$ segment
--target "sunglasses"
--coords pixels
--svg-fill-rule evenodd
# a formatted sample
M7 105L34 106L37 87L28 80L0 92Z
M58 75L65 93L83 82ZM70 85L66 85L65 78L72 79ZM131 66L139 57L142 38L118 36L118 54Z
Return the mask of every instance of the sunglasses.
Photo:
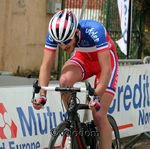
M67 44L76 36L76 32L74 32L74 34L70 37L71 38L63 42L57 42L58 44L62 44L66 45Z
M56 42L59 44L64 44L65 45L69 43L72 39L68 39L70 40L67 40L63 42Z

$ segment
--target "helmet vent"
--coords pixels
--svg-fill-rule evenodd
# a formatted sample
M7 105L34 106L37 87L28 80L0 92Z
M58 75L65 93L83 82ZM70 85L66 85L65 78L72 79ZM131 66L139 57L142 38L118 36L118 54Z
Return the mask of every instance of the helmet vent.
M63 10L55 14L50 21L49 26L49 32L52 38L57 42L63 42L67 40L72 39L72 37L74 37L75 32L77 28L78 22L75 15L72 12L65 9L66 10Z

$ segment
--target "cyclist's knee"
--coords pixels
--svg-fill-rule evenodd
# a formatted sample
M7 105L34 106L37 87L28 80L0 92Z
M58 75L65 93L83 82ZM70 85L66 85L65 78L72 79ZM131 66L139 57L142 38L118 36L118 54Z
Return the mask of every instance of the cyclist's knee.
M59 80L59 83L61 87L71 86L69 79L64 75L62 75Z
M105 118L104 117L99 111L99 114L93 114L93 116L96 122L97 121L101 121Z
M104 126L107 121L107 114L104 114L100 112L98 114L94 113L96 114L93 113L93 117L96 124L96 125L100 126Z

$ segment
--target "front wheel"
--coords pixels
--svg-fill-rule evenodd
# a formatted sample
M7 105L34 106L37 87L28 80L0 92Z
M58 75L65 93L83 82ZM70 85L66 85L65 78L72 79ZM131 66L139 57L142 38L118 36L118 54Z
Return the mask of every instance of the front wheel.
M120 135L117 124L114 118L110 115L108 115L108 119L112 128L113 138L112 145L112 149L121 149L120 136Z
M51 137L49 142L48 149L77 149L78 147L76 140L77 139L71 138L70 125L71 124L67 121L63 121L65 122L60 123L57 127L51 130Z

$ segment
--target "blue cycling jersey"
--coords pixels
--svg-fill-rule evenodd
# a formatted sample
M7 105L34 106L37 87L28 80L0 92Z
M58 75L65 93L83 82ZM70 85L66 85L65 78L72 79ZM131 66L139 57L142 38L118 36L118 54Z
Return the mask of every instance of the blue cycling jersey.
M108 94L114 95L118 78L118 59L115 46L112 40L108 34L104 26L100 23L96 21L92 20L81 20L79 21L80 27L80 33L79 40L77 44L73 53L73 56L66 62L70 62L74 63L80 67L82 72L82 76L81 80L85 80L94 75L95 74L96 75L95 84L94 86L96 87L99 81L99 78L101 74L101 67L99 64L97 53L105 50L109 50L110 52L110 57L112 69L112 75L107 88L105 92L110 93ZM47 50L55 52L57 48L58 43L53 40L50 35L51 34L48 34L46 39L45 50Z
M111 39L106 31L105 27L100 23L96 21L92 20L81 20L79 21L80 27L80 31L81 35L79 40L75 48L75 50L83 52L94 52L106 49L110 49L110 48L113 43ZM48 50L52 51L56 51L57 45L58 43L53 40L50 35L51 34L48 34L46 40L45 49Z

